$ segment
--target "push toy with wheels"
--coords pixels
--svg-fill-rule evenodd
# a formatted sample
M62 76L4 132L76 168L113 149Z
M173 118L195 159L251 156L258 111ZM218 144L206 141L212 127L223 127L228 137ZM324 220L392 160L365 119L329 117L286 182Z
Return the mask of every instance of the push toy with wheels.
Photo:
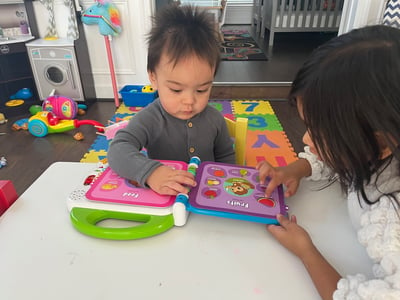
M70 120L61 120L50 111L42 111L29 118L28 125L28 129L31 134L37 137L43 137L51 133L58 133L68 131L73 129L78 128L83 125L91 125L97 128L99 132L104 132L104 126L100 123L96 121L92 120L76 120L78 119Z

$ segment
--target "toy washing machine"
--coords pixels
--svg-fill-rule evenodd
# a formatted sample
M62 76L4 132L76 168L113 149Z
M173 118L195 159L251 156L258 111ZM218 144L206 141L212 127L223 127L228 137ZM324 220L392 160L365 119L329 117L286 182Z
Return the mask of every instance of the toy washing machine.
M26 44L30 61L38 92L40 99L43 100L53 94L69 97L77 101L85 101L82 85L81 78L77 61L74 44L74 40L62 39L50 40L38 39Z

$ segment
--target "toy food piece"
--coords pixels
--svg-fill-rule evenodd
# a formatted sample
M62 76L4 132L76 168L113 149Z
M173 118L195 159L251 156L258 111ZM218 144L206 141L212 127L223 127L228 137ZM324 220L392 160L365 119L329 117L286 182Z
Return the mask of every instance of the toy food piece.
M31 115L35 115L39 112L42 111L42 106L38 105L32 105L29 109L29 111Z
M20 99L16 99L8 101L5 104L6 106L11 107L19 106L23 104L24 102L24 100Z
M8 120L6 119L4 114L2 113L0 113L0 124L4 124L7 123Z
M23 130L28 130L28 119L26 118L18 120L12 125L12 129L17 131L22 129Z
M4 156L0 158L0 168L7 166L7 161L5 157Z
M84 136L82 132L78 132L72 137L76 140L79 141L84 139Z

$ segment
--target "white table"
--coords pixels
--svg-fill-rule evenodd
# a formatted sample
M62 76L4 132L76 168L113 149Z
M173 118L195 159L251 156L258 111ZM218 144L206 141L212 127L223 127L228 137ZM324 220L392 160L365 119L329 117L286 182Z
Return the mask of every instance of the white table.
M180 227L175 227L160 235L146 239L126 241L102 240L83 235L75 230L70 222L66 204L66 200L70 192L81 183L94 168L94 164L59 162L49 167L17 201L0 218L0 299L15 300L37 299L44 300L83 299L87 300L116 299L247 299L282 299L311 300L319 297L301 262L273 239L261 224L201 215L190 214L187 225ZM291 212L296 214L300 223L308 229L320 250L342 274L361 272L370 274L371 264L364 250L356 241L355 234L347 218L346 204L340 195L339 188L335 185L319 192L311 192L309 183L305 182L297 195L287 200Z

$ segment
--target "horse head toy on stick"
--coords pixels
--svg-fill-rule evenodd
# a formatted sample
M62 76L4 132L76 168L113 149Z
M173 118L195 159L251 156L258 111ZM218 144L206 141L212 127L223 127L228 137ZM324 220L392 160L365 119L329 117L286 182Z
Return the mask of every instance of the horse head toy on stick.
M120 17L119 12L114 4L110 1L102 0L98 0L96 3L84 11L82 15L82 23L89 25L98 24L100 33L105 36L114 36L118 35L121 31L120 21Z
M113 90L115 103L118 108L119 105L119 101L116 82L114 67L110 43L112 36L117 36L121 31L120 21L120 17L119 12L115 5L111 1L105 0L98 0L96 3L84 11L81 19L84 24L89 25L97 24L99 27L100 34L104 36L106 47L110 71L112 79Z

